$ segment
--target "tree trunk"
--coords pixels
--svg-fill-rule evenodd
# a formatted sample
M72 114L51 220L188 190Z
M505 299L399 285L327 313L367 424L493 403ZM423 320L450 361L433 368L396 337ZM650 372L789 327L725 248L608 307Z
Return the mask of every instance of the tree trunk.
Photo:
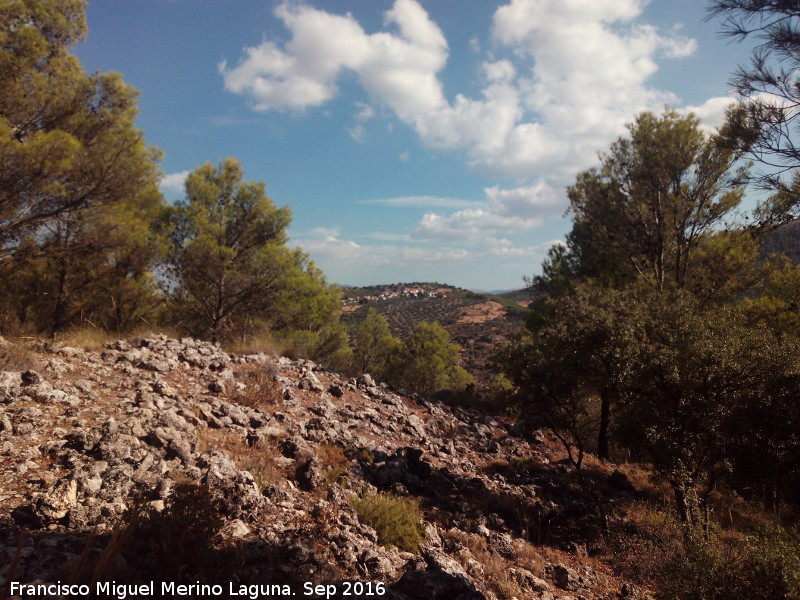
M693 485L682 478L670 480L670 484L673 489L676 505L681 522L694 527L699 524L699 499L696 491Z
M600 395L601 402L600 413L600 418L597 449L597 454L600 459L609 460L609 436L610 414L610 408L612 401L612 392L607 388L602 388Z
M64 325L66 314L68 292L67 291L67 269L65 261L59 270L58 285L55 295L55 304L53 310L49 335L52 338Z

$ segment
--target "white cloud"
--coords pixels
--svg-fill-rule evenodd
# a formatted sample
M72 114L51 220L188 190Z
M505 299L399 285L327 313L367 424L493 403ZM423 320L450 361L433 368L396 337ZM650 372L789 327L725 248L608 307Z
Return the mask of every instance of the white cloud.
M501 239L487 238L488 254L495 257L526 257L538 259L543 259L552 245L564 243L559 240L553 240L529 246L515 247L508 239Z
M523 176L538 172L548 172L551 180L564 178L593 163L597 152L624 131L624 124L641 110L658 109L664 104L678 101L674 95L648 86L647 80L657 69L656 58L660 53L669 58L686 56L695 50L695 42L674 32L663 34L651 26L632 23L641 13L645 2L641 0L513 0L495 12L492 34L499 43L513 51L520 64L531 64L520 76L517 85L523 106L532 117L517 123L508 132L502 153L475 155L474 163L490 173Z
M346 128L346 130L353 140L359 143L364 143L365 128L361 125L357 125L352 128Z
M180 172L164 175L161 180L159 186L162 192L166 195L173 196L184 194L184 187L186 179L190 173L189 169Z
M469 251L462 248L441 247L437 248L417 247L408 247L400 245L362 245L350 240L345 240L331 236L292 240L306 252L327 272L344 272L359 273L365 271L376 271L391 268L393 271L430 265L437 267L463 263L475 256Z
M725 122L725 114L728 107L737 102L733 97L717 97L711 98L699 106L688 106L681 110L684 112L690 112L700 119L702 128L708 133L712 133Z
M462 209L447 216L431 212L424 214L411 236L416 239L470 243L482 238L486 238L500 232L515 232L527 230L537 227L545 220L561 216L566 207L564 199L542 180L533 185L507 189L496 186L484 189L486 200L481 206Z
M375 110L371 105L359 102L355 103L359 108L359 112L355 116L356 120L363 122L369 120L375 116Z
M474 208L483 206L484 202L473 201L456 198L433 196L404 196L400 197L367 200L361 201L360 204L373 204L398 207L429 208Z
M577 171L595 163L596 153L624 132L624 125L642 110L659 110L666 103L677 103L675 95L648 85L648 79L657 69L657 57L680 58L695 52L696 42L679 34L679 26L667 32L634 21L641 16L646 0L512 0L495 12L491 31L499 50L510 52L509 57L482 63L484 86L477 98L456 94L452 102L446 98L438 75L448 60L448 44L441 30L416 0L397 0L384 17L386 30L368 35L352 15L340 16L303 5L283 4L274 11L292 35L282 47L271 41L244 50L244 58L236 67L220 64L226 89L249 97L257 111L299 109L323 105L338 93L337 81L343 71L352 71L372 100L390 109L398 118L416 131L423 143L431 147L466 150L470 165L486 175L526 179L545 172L549 181L563 184ZM355 140L363 141L363 130L357 127L349 130ZM374 115L362 105L363 119Z
M444 102L441 86L434 74L444 66L448 55L447 44L441 31L415 0L396 0L392 9L385 13L385 24L396 29L397 33L379 33L368 35L351 16L338 16L303 5L281 4L274 13L292 33L292 37L282 50L274 42L266 41L259 46L245 49L245 58L235 67L230 69L225 61L219 67L227 90L249 96L254 102L253 107L258 111L298 109L322 105L338 93L336 80L342 70L348 69L357 73L365 89L384 102L404 120L413 119L418 112L440 107Z

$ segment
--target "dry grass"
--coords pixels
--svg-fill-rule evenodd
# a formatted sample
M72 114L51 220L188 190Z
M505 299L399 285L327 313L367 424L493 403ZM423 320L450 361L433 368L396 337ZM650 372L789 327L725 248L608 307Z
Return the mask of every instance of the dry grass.
M11 342L3 339L0 343L0 371L23 371L31 369L38 369L40 365L36 357L36 353L27 346L23 341Z
M665 503L671 501L672 493L667 483L659 479L652 467L646 464L638 463L625 463L618 466L619 471L625 475L636 490L644 495L649 499L655 502Z
M278 374L278 367L273 363L265 364L248 364L238 372L238 382L244 385L244 389L236 389L229 394L229 400L234 403L252 408L263 408L273 405L282 399L282 389L276 378Z
M250 354L262 352L271 355L282 355L287 343L270 333L262 333L255 335L251 335L228 342L224 347L225 351L236 354Z
M348 470L352 462L346 457L344 448L338 446L327 444L323 444L318 447L316 451L317 455L325 469L326 473L326 479L328 483L338 483Z
M473 559L483 566L483 579L500 598L507 599L519 596L522 592L519 585L510 574L510 569L514 567L526 569L536 576L542 578L544 574L546 561L540 551L548 548L538 548L529 543L522 540L516 540L514 545L516 556L513 560L504 557L497 553L492 551L488 542L484 537L467 533L456 529L452 529L444 533L444 537L466 548L458 552L454 555L469 573L469 560Z
M276 464L274 459L281 455L276 447L265 444L258 444L251 446L243 439L228 430L204 428L198 430L199 451L207 454L213 450L222 451L230 457L240 470L249 471L261 491L269 484L278 485L286 480L286 476Z
M105 344L112 342L120 338L119 334L110 332L96 327L82 326L71 328L64 332L57 335L55 341L64 346L81 348L89 350L101 348Z

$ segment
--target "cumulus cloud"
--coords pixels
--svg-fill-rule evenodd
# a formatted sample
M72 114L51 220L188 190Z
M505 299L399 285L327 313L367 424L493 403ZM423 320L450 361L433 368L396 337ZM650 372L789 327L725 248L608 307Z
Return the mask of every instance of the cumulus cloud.
M189 169L180 172L164 175L161 179L159 186L163 194L171 198L181 196L184 192L184 187L186 179L190 173Z
M245 49L245 58L235 67L230 69L225 61L219 67L227 90L250 97L257 111L300 109L322 105L338 93L336 78L346 69L356 72L365 89L388 104L402 119L413 119L419 113L441 106L444 102L441 86L435 75L445 64L448 56L447 44L441 31L415 0L396 0L393 8L385 13L385 24L395 29L395 33L382 32L370 35L350 16L338 16L308 6L281 4L274 13L291 32L292 38L283 49L270 41Z
M696 42L681 35L678 28L665 32L638 22L646 0L513 0L497 9L492 22L492 35L498 51L509 52L508 57L481 63L484 87L475 99L458 93L448 102L438 75L448 62L448 44L441 30L416 0L397 0L384 17L385 30L369 35L351 15L341 16L303 5L283 4L274 11L292 35L282 47L270 40L244 50L244 57L237 66L220 65L226 89L250 98L256 111L302 109L323 105L338 93L337 81L344 71L354 72L368 96L391 110L402 121L414 129L426 146L447 149L465 149L471 165L487 176L526 178L545 171L552 180L563 179L594 162L597 151L624 132L624 126L636 113L678 101L673 94L648 86L648 78L658 69L656 58L681 58L695 52ZM356 127L350 131L355 140L363 140L363 131ZM374 114L364 106L361 114Z
M592 163L597 151L623 132L624 124L640 111L659 108L665 103L675 103L677 99L673 94L648 86L648 78L657 71L656 58L660 55L670 58L685 57L694 51L697 43L674 32L663 33L651 26L633 22L643 13L644 0L514 0L497 10L494 16L492 33L499 44L511 49L521 64L529 65L520 75L516 87L520 92L522 102L530 118L517 123L508 132L503 153L475 157L478 165L491 172L521 176L543 170L565 176Z
M697 106L688 106L681 110L685 112L690 112L700 119L702 128L708 133L712 133L724 123L726 110L733 104L737 102L734 98L727 96L710 98L702 104Z
M565 200L541 179L534 185L506 189L495 186L483 189L487 200L480 206L462 209L448 215L444 215L431 212L424 214L411 236L417 240L461 241L477 240L501 232L519 232L537 227L545 220L561 216L566 208Z
M554 245L563 244L560 240L552 240L533 245L525 246L514 246L510 240L503 239L487 238L487 253L492 256L504 258L519 257L525 257L541 259L546 255L548 250Z

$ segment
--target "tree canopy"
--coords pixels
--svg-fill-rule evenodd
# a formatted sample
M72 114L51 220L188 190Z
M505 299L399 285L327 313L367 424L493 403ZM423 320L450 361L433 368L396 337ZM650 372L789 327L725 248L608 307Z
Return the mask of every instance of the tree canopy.
M146 145L134 122L137 111L137 92L116 73L87 75L70 49L86 35L85 2L78 0L6 0L0 3L0 128L0 252L10 253L18 246L22 237L36 233L41 226L66 213L121 202L157 185L158 173L155 164L158 153Z
M442 390L463 391L472 381L471 375L458 364L460 347L450 341L450 335L440 324L421 322L403 342L389 364L387 376L389 382L411 391L425 395L429 395Z
M568 188L573 225L565 247L554 247L545 263L542 274L533 281L545 290L556 292L573 281L590 278L604 285L618 286L637 281L658 289L686 289L708 300L724 298L752 284L752 274L745 273L753 266L758 242L777 227L794 218L798 204L780 195L765 199L745 220L738 211L743 197L746 172L737 163L743 153L734 127L728 123L716 135L706 136L696 116L667 111L661 116L643 112L629 127L630 135L615 142L607 153L601 155L601 166L579 174L574 185Z
M730 123L710 137L703 133L696 117L668 111L660 117L645 112L629 128L630 136L616 141L601 159L601 166L578 175L575 185L568 189L573 226L565 245L552 250L536 283L550 295L536 304L528 322L530 334L498 349L498 361L516 387L516 397L530 424L552 428L570 449L577 448L577 466L589 439L596 436L598 455L609 458L611 442L649 461L672 487L682 519L699 524L702 501L722 476L733 481L742 456L763 451L748 443L741 419L759 404L771 415L787 405L785 398L797 393L795 335L785 328L797 317L786 317L793 301L794 269L778 260L764 260L757 251L764 237L795 214L798 204L784 191L771 196L746 215L739 209L746 177L736 164L743 150Z
M89 322L118 330L128 328L146 314L151 315L158 302L150 270L160 248L150 227L163 202L157 188L159 151L148 147L133 123L137 113L137 92L116 73L87 75L70 49L86 36L85 2L76 0L7 0L0 3L0 225L0 270L5 286L0 295L6 325L39 332L56 333L71 324Z
M749 65L741 65L731 78L731 85L743 100L739 112L748 120L754 136L751 148L753 154L765 167L758 180L765 189L789 191L796 194L798 181L796 170L800 165L800 146L796 138L800 128L797 120L800 102L800 7L796 2L777 0L713 0L709 5L709 18L723 18L723 35L739 41L749 38L758 40Z
M307 331L301 345L321 354L327 344L340 345L344 340L338 324L340 299L338 291L329 287L323 275L301 250L288 248L286 230L292 217L288 207L278 207L266 196L263 182L245 181L242 167L234 158L228 158L216 166L208 163L197 168L186 180L186 198L165 211L165 225L171 241L168 253L166 282L170 298L180 321L193 334L220 340L253 333L260 327L285 332Z

